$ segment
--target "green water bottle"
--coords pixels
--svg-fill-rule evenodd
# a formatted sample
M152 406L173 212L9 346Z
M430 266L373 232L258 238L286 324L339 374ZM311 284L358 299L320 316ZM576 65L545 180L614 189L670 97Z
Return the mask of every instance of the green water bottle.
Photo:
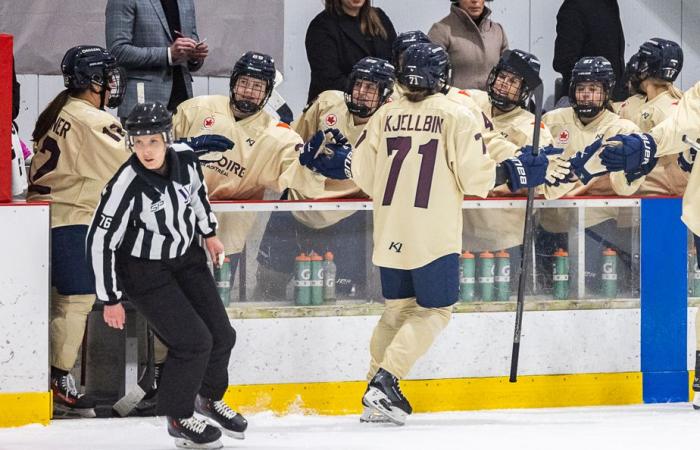
M553 298L557 300L563 300L568 299L569 293L569 257L568 252L561 248L559 248L553 255L554 259L553 268Z
M474 300L475 292L475 256L467 250L461 256L461 265L460 288L460 300L465 302Z
M494 270L495 272L494 256L492 252L486 251L479 254L479 275L478 280L479 284L480 296L480 301L493 301L494 297Z
M295 287L295 304L298 306L308 306L311 302L311 259L303 253L295 258L295 279L294 283Z
M231 285L231 268L230 259L226 257L221 267L215 267L214 270L215 281L220 298L225 307L228 307L230 303Z
M323 258L313 250L309 256L310 260L311 276L311 305L323 305L323 281L324 277L323 266Z
M497 301L508 301L510 297L510 275L511 269L510 254L503 249L495 254L495 265L496 269L495 280L495 296Z
M613 298L617 297L618 287L617 262L617 254L612 248L606 248L603 252L602 270L601 277L602 294L606 298Z
M323 270L324 279L323 292L323 303L332 304L336 302L336 282L337 268L334 259L334 255L329 251L324 255Z

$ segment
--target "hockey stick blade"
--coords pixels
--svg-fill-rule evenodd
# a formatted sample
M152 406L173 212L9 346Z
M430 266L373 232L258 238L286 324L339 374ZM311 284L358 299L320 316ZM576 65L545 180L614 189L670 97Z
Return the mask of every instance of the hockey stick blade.
M700 142L693 142L692 140L688 139L687 135L683 135L682 140L682 142L689 146L696 151L700 152Z
M146 392L137 384L132 390L114 404L112 408L122 417L128 416L136 407L146 395Z
M517 382L517 373L519 358L521 333L522 329L522 321L524 309L524 294L526 277L529 267L530 258L526 255L531 251L534 229L534 200L535 188L529 188L525 212L525 222L523 234L523 250L520 263L516 308L516 313L509 382L513 383ZM539 149L540 125L542 116L543 96L543 87L540 79L539 85L535 88L533 92L535 104L535 116L533 134L533 152L538 153Z
M139 383L138 383L124 396L115 403L112 407L121 417L125 417L129 415L143 399L147 395L146 390L152 386L155 372L154 334L151 328L147 326L147 365Z

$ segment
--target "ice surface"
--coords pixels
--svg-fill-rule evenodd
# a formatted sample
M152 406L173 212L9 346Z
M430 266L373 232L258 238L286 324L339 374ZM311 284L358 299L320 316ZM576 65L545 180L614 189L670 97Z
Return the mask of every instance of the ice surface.
M700 411L694 411L688 403L673 404L605 407L485 411L421 414L410 416L405 427L359 423L359 416L307 416L295 415L278 417L272 414L259 414L248 417L250 423L246 440L238 441L225 437L221 439L226 449L344 449L421 450L466 449L483 450L506 449L566 450L577 449L596 450L611 449L658 450L670 448L696 448L700 439ZM121 419L55 420L47 427L34 425L10 429L0 429L0 450L109 450L174 449L173 441L168 435L163 418L129 418Z

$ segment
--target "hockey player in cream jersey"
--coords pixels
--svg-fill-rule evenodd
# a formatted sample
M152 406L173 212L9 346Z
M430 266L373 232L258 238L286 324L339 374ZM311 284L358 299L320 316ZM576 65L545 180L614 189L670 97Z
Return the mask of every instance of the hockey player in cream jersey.
M513 148L518 149L532 142L533 137L534 115L525 109L525 104L531 93L531 87L526 85L525 79L510 62L512 52L507 50L493 69L487 83L487 98L488 106L483 115L485 127L489 132L483 137L490 154L497 163L515 154L508 155L497 151L496 138L507 141ZM525 215L523 209L466 209L464 213L464 249L479 252L488 250L511 249L509 252L514 259L520 253L519 248L514 248L522 244ZM520 50L512 50L513 54L527 62L538 73L541 63L535 56ZM545 146L553 144L548 128L541 124L540 145ZM490 197L514 196L506 186L498 186L489 193ZM473 90L467 93L455 95L473 95Z
M648 132L656 125L672 114L682 96L682 92L673 84L682 69L683 61L683 53L681 47L675 42L658 38L654 38L642 44L631 64L631 82L634 88L644 93L643 102L636 107L625 107L621 109L620 116L633 122L644 132ZM640 195L683 195L689 174L680 168L675 155L668 155L658 159L657 163L637 192Z
M179 106L173 119L173 127L176 138L187 138L208 134L217 134L229 138L234 144L232 149L200 159L211 200L262 200L266 188L280 192L293 187L311 199L323 193L324 178L301 166L298 161L299 151L304 145L302 139L287 125L276 121L262 109L271 94L275 75L274 62L270 56L251 51L244 54L234 65L230 83L230 97L214 95L197 97L184 102ZM256 218L256 213L228 213L219 215L221 239L231 260L232 272L236 270L238 258Z
M75 363L84 334L87 318L95 300L95 285L93 276L85 257L85 238L102 190L107 182L128 157L121 125L103 108L118 106L124 93L125 81L114 57L100 46L77 46L67 51L61 64L65 87L39 116L33 135L35 150L29 173L28 201L51 201L52 281L50 326L51 350L50 358L54 416L71 415L94 417L94 400L78 391L70 373Z
M346 211L307 211L277 212L271 215L260 245L254 298L262 300L284 300L287 284L293 275L293 260L301 252L308 253L314 251L322 255L329 251L333 253L338 266L336 291L338 295L363 295L366 282L366 245L367 213L350 210ZM353 143L356 139L373 113L392 97L394 85L394 66L381 59L368 57L359 61L353 68L345 91L328 90L322 93L304 109L303 114L292 124L292 128L299 133L303 140L309 140L320 130L335 127ZM360 199L368 197L350 180L340 180L326 179L324 192L315 199L346 198ZM308 198L296 189L290 189L283 194L283 199L302 200Z
M482 142L478 120L467 109L448 99L440 93L445 83L445 67L449 61L443 49L435 44L415 44L405 51L397 79L407 91L402 98L383 107L371 118L351 152L346 141L326 145L332 154L304 163L332 177L352 176L355 183L373 199L374 235L373 263L379 267L383 294L387 300L385 310L370 340L370 372L374 372L362 402L397 424L403 424L412 408L400 389L398 379L406 376L416 361L426 352L450 320L452 306L458 299L458 258L462 243L462 199L464 195L485 196L494 185L506 182L514 190L544 183L548 163L546 155L534 156L531 148L524 148L519 157L507 159L499 165L489 157ZM339 158L344 160L346 170L342 171L337 163Z

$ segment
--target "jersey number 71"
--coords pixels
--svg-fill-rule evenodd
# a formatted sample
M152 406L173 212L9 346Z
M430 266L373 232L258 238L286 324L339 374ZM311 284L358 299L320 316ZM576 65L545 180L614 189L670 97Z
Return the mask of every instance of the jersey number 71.
M418 152L422 157L419 173L414 205L416 207L423 208L427 208L429 200L438 145L438 139L433 139L418 147ZM390 169L383 198L382 205L386 206L391 204L395 192L396 186L401 168L405 159L412 147L412 139L409 135L408 137L395 137L387 138L387 151L390 157L394 151L398 152L394 158Z

